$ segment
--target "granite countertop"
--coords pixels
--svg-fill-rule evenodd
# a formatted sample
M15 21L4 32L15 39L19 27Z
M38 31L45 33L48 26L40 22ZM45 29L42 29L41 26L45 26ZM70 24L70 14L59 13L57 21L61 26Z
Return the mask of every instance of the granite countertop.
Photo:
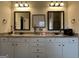
M44 34L4 34L0 35L0 37L78 37L78 35L76 34L72 36L70 36L62 34L48 34L42 33Z

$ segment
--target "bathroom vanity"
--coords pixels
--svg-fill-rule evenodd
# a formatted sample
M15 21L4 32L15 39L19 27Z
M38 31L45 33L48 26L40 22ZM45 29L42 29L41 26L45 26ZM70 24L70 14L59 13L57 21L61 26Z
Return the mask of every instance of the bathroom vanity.
M6 35L4 36L0 36L0 56L8 55L8 57L13 58L77 58L78 56L78 37L76 36L59 36L45 35L30 35L32 36L27 35L23 36L25 35L21 36L23 35L19 36L21 35L10 36Z

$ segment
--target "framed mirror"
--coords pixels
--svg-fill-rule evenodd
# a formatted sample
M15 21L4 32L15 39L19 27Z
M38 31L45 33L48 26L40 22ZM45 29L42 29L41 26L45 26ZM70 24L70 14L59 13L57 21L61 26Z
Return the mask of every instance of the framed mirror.
M51 30L58 31L59 31L64 29L64 11L48 11L47 14L48 18L47 23L48 21L48 30L53 31Z
M33 14L32 17L32 27L39 28L44 28L45 26L45 15L43 14Z
M30 11L15 11L14 14L14 30L30 30Z

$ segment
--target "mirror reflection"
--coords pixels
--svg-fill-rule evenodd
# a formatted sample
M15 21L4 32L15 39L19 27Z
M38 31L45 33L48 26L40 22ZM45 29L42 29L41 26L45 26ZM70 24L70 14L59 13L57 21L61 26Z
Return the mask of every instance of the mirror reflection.
M64 29L64 11L48 11L47 15L48 13L48 30L60 30Z
M44 28L45 26L45 15L43 14L36 14L32 15L32 26L38 28Z
M27 11L27 12L22 11L24 12L19 11L15 11L17 12L14 12L14 29L17 30L30 30L30 12Z

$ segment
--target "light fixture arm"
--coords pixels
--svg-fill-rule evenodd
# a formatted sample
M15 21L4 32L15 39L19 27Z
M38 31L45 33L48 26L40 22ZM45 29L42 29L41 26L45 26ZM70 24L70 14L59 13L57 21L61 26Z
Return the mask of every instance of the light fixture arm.
M51 7L63 7L64 5L63 1L59 2L60 1L51 1L49 5Z

